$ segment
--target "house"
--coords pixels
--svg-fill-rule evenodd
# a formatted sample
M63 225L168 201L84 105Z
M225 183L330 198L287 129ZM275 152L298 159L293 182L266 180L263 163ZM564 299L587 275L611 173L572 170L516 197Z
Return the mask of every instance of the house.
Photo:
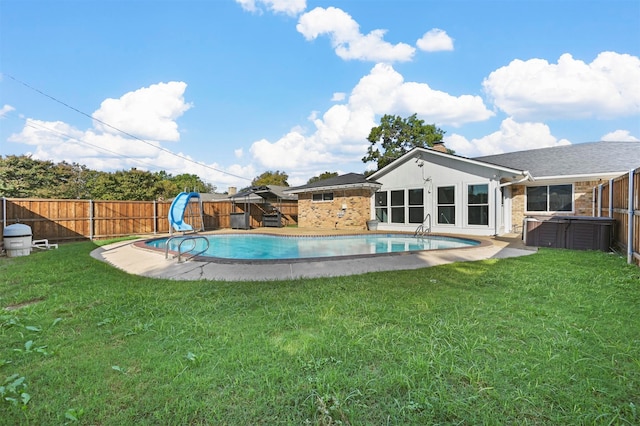
M371 200L376 191L380 190L382 185L356 172L322 180L306 185L290 188L284 191L298 196L298 226L306 228L333 229L365 229L367 221L372 218Z
M366 178L362 175L350 174L286 190L299 196L300 227L365 229L367 220L377 219L379 230L414 232L420 225L435 233L475 235L495 235L520 231L525 215L592 215L593 188L604 181L617 177L640 165L640 142L593 142L538 149L474 158L468 158L448 153L439 146L433 149L415 148Z

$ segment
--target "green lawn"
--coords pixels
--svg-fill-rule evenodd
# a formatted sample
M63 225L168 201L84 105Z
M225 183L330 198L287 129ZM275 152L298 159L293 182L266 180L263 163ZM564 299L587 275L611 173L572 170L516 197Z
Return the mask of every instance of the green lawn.
M640 424L640 269L609 253L548 250L520 258L454 264L413 271L374 273L349 277L269 282L176 282L128 275L89 257L94 245L88 242L63 245L58 249L19 258L0 258L0 307L13 309L0 311L0 424L181 425L275 425L533 424L538 425L579 424Z

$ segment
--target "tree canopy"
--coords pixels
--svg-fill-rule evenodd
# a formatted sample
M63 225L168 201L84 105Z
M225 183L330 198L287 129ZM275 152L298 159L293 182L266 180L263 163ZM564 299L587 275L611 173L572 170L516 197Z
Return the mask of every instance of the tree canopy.
M362 158L363 163L376 162L378 170L390 163L415 147L420 147L425 148L433 146L435 143L442 142L445 131L438 128L433 124L424 124L424 120L418 119L416 113L407 118L393 115L385 115L381 118L379 126L372 128L370 133L367 139L370 143L367 151L367 155Z
M286 186L288 187L289 185L287 181L288 177L289 177L287 173L279 171L265 171L265 172L253 179L251 183L252 186L266 186L271 185Z
M215 192L215 187L202 181L198 176L191 174L170 175L164 171L152 172L134 169L111 172L105 172L90 170L86 166L75 163L71 164L64 162L56 164L50 161L37 160L25 155L18 156L10 155L3 158L0 155L0 196L14 198L50 198L73 199L118 200L150 200L173 197L183 190L206 192Z
M313 177L308 180L307 184L309 184L326 179L339 176L337 172L330 172L326 171L317 176Z

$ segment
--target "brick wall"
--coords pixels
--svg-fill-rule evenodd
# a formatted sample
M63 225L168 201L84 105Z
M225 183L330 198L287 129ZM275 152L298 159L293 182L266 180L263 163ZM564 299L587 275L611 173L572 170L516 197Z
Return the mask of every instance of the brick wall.
M582 181L574 183L574 206L575 212L569 214L560 212L556 215L592 216L593 188L600 183L597 181ZM525 216L525 187L520 185L512 186L512 223L516 226L521 226Z
M330 229L366 229L366 222L370 219L371 209L371 194L369 190L365 189L355 189L351 190L345 190L333 191L334 199L330 201L313 202L311 193L298 194L298 226L305 228ZM346 205L346 209L342 210L343 205Z

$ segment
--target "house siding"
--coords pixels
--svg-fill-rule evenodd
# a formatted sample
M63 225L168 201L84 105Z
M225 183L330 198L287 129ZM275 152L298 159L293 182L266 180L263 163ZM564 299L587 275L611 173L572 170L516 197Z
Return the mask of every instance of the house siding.
M424 226L430 226L431 231L435 233L477 235L492 235L498 232L501 225L496 209L496 193L499 183L499 171L491 167L463 162L454 157L445 157L425 154L421 156L411 157L397 167L380 176L374 178L383 185L380 191L387 192L401 190L405 191L405 203L408 198L407 189L424 189L424 217L430 216ZM488 193L488 223L484 225L475 225L469 224L468 185L487 185ZM439 187L454 187L455 217L453 223L449 224L438 220L438 204L437 195ZM381 222L378 226L378 230L389 231L415 232L420 223L408 223L408 214L405 214L405 223Z
M312 199L312 193L300 193L298 200L299 215L298 220L299 226L304 228L331 229L366 230L366 222L371 218L371 191L367 189L344 189L346 190L324 191L321 192L333 192L334 196L333 201L322 201L314 202ZM342 210L345 205L346 209Z

